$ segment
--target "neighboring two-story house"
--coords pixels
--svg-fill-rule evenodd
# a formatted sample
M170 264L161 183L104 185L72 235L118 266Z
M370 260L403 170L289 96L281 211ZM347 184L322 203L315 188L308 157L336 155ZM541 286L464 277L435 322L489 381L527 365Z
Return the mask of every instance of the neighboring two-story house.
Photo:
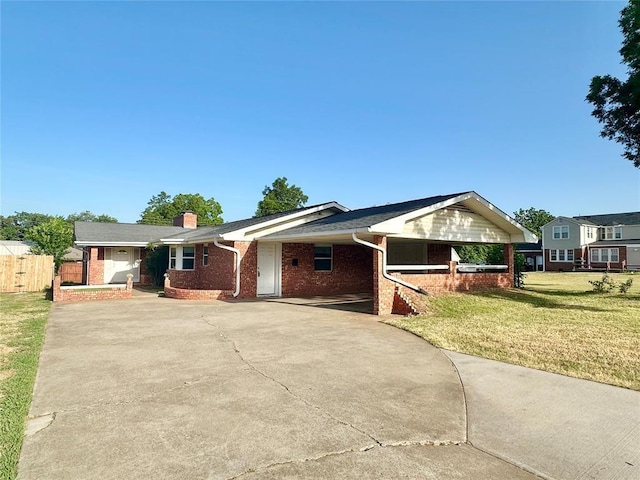
M582 269L640 270L640 212L622 213L568 217L560 216L544 226L542 236L545 271L568 271Z

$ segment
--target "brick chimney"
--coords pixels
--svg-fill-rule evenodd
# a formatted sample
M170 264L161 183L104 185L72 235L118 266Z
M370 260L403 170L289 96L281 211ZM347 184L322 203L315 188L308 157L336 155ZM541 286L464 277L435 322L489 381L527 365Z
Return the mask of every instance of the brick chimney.
M173 226L176 226L186 228L197 228L197 214L190 211L186 211L173 218Z

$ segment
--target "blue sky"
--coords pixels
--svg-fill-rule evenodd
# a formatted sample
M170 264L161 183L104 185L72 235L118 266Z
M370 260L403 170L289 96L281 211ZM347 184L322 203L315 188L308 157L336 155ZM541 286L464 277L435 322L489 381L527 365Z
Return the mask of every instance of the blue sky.
M333 200L357 208L473 189L507 213L529 206L568 216L640 210L640 171L620 156L621 147L598 136L600 128L584 99L591 77L597 74L625 75L618 53L621 37L617 23L624 2L1 2L2 39L1 214L23 211L65 215L84 210L112 215L124 222L135 222L151 197L163 190L170 194L198 193L221 202L225 221L253 216L263 188L281 175L302 188L312 204Z

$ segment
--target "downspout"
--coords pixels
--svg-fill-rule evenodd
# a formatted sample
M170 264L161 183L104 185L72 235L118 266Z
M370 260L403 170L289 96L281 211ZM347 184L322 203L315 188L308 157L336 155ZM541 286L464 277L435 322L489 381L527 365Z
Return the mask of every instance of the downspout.
M369 242L363 240L358 238L355 232L352 235L353 240L357 243L377 250L382 253L382 272L384 277L392 282L397 283L413 290L424 295L428 295L428 292L423 289L422 288L402 280L389 274L387 271L387 253L385 249L379 246Z
M213 241L215 246L219 248L233 252L235 254L236 264L236 278L235 289L232 295L235 299L239 295L240 291L240 261L241 263L240 251L236 248L225 245L219 243L217 238L214 238Z

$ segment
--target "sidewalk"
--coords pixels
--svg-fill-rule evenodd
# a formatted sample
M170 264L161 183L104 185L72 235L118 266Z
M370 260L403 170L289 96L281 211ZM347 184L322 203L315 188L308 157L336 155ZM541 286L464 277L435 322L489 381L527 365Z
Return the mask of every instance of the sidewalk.
M640 478L640 392L517 366L448 351L444 351L458 369L464 388L467 405L469 442L477 448L547 478L562 480L579 479L624 479L635 480Z

